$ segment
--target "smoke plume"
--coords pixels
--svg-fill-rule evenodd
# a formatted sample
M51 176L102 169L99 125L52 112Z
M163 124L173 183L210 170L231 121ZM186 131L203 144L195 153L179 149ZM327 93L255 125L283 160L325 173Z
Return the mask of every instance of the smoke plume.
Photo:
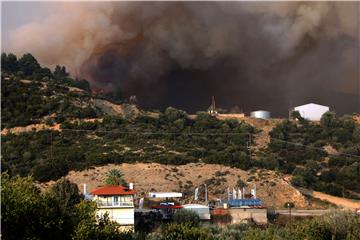
M267 109L272 111L277 115L286 115L288 107L311 101L328 105L340 113L359 111L358 58L358 3L351 2L158 2L110 2L105 3L62 3L57 12L40 22L30 23L14 31L11 37L11 50L17 53L32 52L41 63L52 67L57 64L66 65L73 75L88 79L93 87L111 91L124 97L136 94L143 107L160 108L170 105L192 111L206 109L210 102L211 95L215 95L218 105L227 108L237 105L244 110Z

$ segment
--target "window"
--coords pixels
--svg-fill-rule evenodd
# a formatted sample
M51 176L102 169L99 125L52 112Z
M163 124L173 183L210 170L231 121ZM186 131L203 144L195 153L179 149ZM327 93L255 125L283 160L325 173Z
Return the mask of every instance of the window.
M119 204L119 197L117 196L113 196L113 204L114 206L118 206Z

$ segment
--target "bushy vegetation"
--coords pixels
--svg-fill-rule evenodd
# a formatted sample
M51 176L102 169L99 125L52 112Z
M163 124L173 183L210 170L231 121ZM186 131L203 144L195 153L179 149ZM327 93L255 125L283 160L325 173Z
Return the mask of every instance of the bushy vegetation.
M1 69L2 75L12 78L19 79L23 79L38 80L49 81L63 85L72 87L76 87L85 90L90 90L89 82L83 79L72 79L67 71L65 66L59 66L58 64L52 72L49 68L43 67L39 64L36 58L29 53L25 54L19 59L12 53L7 54L2 52L1 59Z
M183 209L178 211L174 214L174 218L173 219L175 223L180 224L185 223L191 226L198 226L200 221L199 215L194 211L190 210Z
M359 239L360 233L359 225L360 223L360 216L353 213L345 212L335 212L330 214L308 220L299 221L290 225L282 226L268 225L270 226L257 226L253 224L247 224L229 225L225 227L218 227L213 225L205 226L193 226L185 222L180 224L172 223L164 226L159 233L153 233L148 236L147 239L156 240L172 240L179 239L190 240L194 239L213 240L217 239L232 240L256 240L260 239L299 240L307 239L310 240L323 240L325 239L338 240L342 239L355 240Z
M1 207L2 239L8 240L29 239L57 239L61 240L72 239L80 240L84 239L132 239L131 234L120 232L116 223L110 221L107 216L101 219L97 219L95 214L96 206L94 202L83 201L76 184L70 182L64 179L59 180L56 184L47 191L43 192L35 185L31 177L15 177L11 178L6 172L1 175Z
M29 132L16 135L10 134L2 137L3 169L14 175L19 174L23 176L34 174L35 179L42 181L59 178L72 169L80 170L88 167L110 163L137 162L156 162L164 164L172 164L176 165L202 161L206 163L216 163L248 169L251 165L246 144L248 140L248 134L254 133L255 129L246 123L228 120L223 122L206 113L199 113L195 119L190 119L185 112L172 108L168 108L158 117L152 117L145 115L141 115L134 119L125 118L118 116L105 116L101 122L75 122L65 121L61 126L63 130L61 132L48 130L36 132Z
M85 80L72 79L64 66L56 66L54 70L42 67L31 54L25 54L19 60L15 55L3 53L1 57L2 64L1 113L1 129L38 123L54 124L61 123L62 132L48 130L18 134L10 134L2 136L2 170L14 175L26 176L31 173L36 180L45 181L62 177L70 170L80 170L97 165L113 163L153 162L178 165L192 162L217 163L247 170L251 168L263 168L293 175L292 183L297 186L309 188L340 196L359 198L360 188L360 146L360 127L351 116L338 117L334 112L325 113L319 123L310 122L302 118L298 112L292 112L292 120L285 120L276 126L270 133L271 140L268 146L255 157L249 157L248 145L249 136L258 131L248 124L232 120L220 120L204 112L197 114L196 118L190 118L186 112L170 107L159 113L158 117L144 113L136 115L129 113L132 117L107 116L99 109L94 106L89 89L89 83ZM101 117L103 121L83 122L78 119ZM84 91L71 91L69 87L77 87ZM136 104L136 96L130 98L130 104Z
M65 67L57 66L53 72L47 68L43 68L31 54L26 54L18 60L15 55L3 53L1 57L2 66L1 71L1 80L2 84L1 91L1 101L2 109L1 120L2 128L10 128L16 126L25 126L29 124L43 122L45 116L54 116L48 120L49 123L60 122L72 118L89 118L98 116L100 113L95 107L91 106L90 101L89 83L85 80L72 79L66 71ZM76 87L84 90L80 92L70 91L69 87Z
M360 156L360 137L360 127L351 116L346 116L338 117L332 111L324 114L319 123L309 122L297 116L299 122L285 120L274 128L270 133L271 140L265 152L265 157L261 158L259 166L271 169L275 169L285 173L293 175L292 182L295 185L329 193L334 195L358 198L357 194L352 194L352 191L360 193ZM330 156L325 148L333 149Z

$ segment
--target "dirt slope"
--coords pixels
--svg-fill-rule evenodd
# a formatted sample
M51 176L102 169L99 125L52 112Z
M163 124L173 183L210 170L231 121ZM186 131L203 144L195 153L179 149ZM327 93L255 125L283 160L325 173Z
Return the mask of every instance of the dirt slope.
M22 127L15 127L8 129L6 128L2 129L1 134L2 135L6 135L11 133L13 134L17 134L25 132L38 131L46 130L47 129L51 129L57 131L61 130L60 129L60 124L55 124L54 126L50 126L46 124L41 123L39 124L32 124Z
M51 126L43 123L38 123L40 124L32 124L22 127L5 128L1 130L1 135L14 134L20 134L24 132L39 131L47 130L50 129L54 131L61 131L61 127L60 129L61 124L55 124ZM103 119L101 118L90 118L86 119L74 119L69 122L96 122L94 121L102 122Z
M334 196L320 192L307 190L308 189L299 189L300 191L306 195L312 196L312 197L320 199L324 201L326 201L350 210L360 209L360 202L359 200L355 200L344 198Z
M318 206L310 205L306 199L300 192L274 173L270 171L259 171L251 173L238 169L217 165L212 165L199 163L195 163L179 166L164 165L153 163L138 163L134 164L108 165L77 172L71 171L67 176L68 179L78 184L79 189L83 190L83 184L86 183L89 191L104 185L104 180L108 171L112 169L119 169L124 175L126 181L135 183L135 187L138 192L161 191L180 191L188 195L181 202L188 203L193 201L194 187L201 186L207 182L209 193L209 200L215 200L219 198L227 199L227 187L233 188L237 186L238 179L240 179L248 184L246 189L246 193L250 193L250 189L256 186L257 190L257 196L263 201L266 206L281 208L288 201L293 201L298 208L303 208L320 207ZM48 182L47 186L53 185L53 182ZM247 182L252 177L253 181Z
M138 108L132 105L115 104L110 102L106 100L100 99L93 99L93 103L95 107L99 108L105 115L120 115L125 116L129 115L130 112L132 112L132 114L137 115L139 114L139 112Z

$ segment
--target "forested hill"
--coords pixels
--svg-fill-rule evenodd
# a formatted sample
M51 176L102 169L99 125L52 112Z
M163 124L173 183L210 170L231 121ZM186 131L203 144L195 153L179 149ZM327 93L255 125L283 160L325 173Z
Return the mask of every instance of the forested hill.
M33 56L27 54L18 60L13 54L2 54L2 103L2 171L7 171L11 175L33 175L36 180L45 181L66 175L71 170L81 170L94 166L115 163L152 162L178 165L192 162L215 163L248 170L257 168L273 170L290 178L292 184L341 196L360 198L360 126L355 116L338 116L334 113L326 113L318 124L309 122L294 114L293 119L280 121L265 137L262 128L241 120L221 120L204 112L190 117L186 112L169 107L163 112L154 113L137 110L135 98L129 103L117 104L106 99L106 96L99 97L92 94L86 81L71 78L64 67L58 66L53 70L41 67ZM29 127L36 129L36 124L43 124L44 128L36 131L15 131L16 127ZM262 137L270 138L268 144L261 148L256 146L257 140ZM263 126L267 127L269 123L262 120Z
M136 107L129 104L118 105L110 102L107 96L98 94L95 96L91 93L89 83L83 79L72 79L64 66L58 66L52 71L45 67L41 67L35 58L30 54L26 54L18 60L15 55L3 53L1 57L2 66L1 71L2 86L1 91L2 114L1 115L2 129L18 126L26 126L30 124L35 124L44 123L50 125L72 119L80 119L97 118L106 115L122 114L122 115L138 113Z
M10 131L3 131L2 141L3 169L8 171L12 174L18 174L22 175L33 174L36 179L44 181L51 179L56 179L66 174L70 169L83 169L98 164L144 161L177 164L182 164L202 160L209 163L222 163L247 169L250 167L247 146L248 134L256 132L254 128L248 124L234 120L221 121L205 113L199 114L196 119L190 119L184 111L171 108L162 113L152 113L140 112L136 107L133 99L130 104L115 104L103 99L96 99L89 90L89 86L85 80L80 81L70 78L64 67L57 66L53 72L46 68L41 67L33 56L27 54L18 60L13 54L2 54L2 128ZM25 126L35 126L40 123L45 125L48 129L37 131L11 131L14 127ZM52 129L49 127L61 124L59 129ZM113 112L108 110L112 108Z

